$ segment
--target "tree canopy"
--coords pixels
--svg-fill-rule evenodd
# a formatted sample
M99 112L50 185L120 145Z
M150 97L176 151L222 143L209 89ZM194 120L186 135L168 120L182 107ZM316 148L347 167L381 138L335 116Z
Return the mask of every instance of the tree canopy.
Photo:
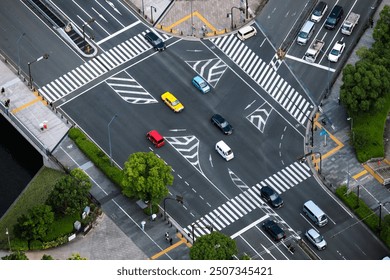
M122 183L123 187L123 194L129 197L134 197L139 199L146 200L153 204L158 204L169 192L167 186L172 185L174 177L171 173L172 169L170 166L166 165L164 161L159 158L152 152L144 153L146 152L139 152L137 153L133 153L125 163L123 170L123 179Z
M235 241L229 237L219 232L215 231L211 233L197 238L193 245L190 249L190 258L193 260L228 260L232 259L233 255L237 255L238 251Z
M3 260L29 260L25 253L21 251L17 251L15 252L14 252L1 258Z
M44 238L47 234L49 230L51 225L54 221L54 214L50 206L46 205L38 205L28 211L28 213L21 216L17 219L17 223L14 228L14 232L16 236L29 242L33 240L40 240Z
M390 51L390 7L386 5L380 13L380 18L377 22L373 34L375 41L371 49L364 48L358 49L357 54L361 59L354 65L348 64L343 71L343 84L340 91L340 100L346 107L350 115L361 113L368 113L373 110L382 110L387 96L389 94L390 82Z
M49 205L54 209L55 213L62 214L73 214L79 212L81 212L88 203L88 194L90 190L92 185L90 179L84 171L78 168L72 170L69 176L66 176L60 179L55 185L46 202Z

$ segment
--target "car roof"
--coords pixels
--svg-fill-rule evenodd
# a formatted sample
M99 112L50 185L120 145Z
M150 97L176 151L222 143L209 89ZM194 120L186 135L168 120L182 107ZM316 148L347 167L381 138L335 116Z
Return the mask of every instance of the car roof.
M275 192L271 187L267 186L263 186L261 189L261 191L268 193L268 194L275 193Z
M213 118L216 119L221 122L225 121L225 119L219 114L215 114L214 113Z
M164 138L155 130L151 130L149 133L149 135L155 139L157 141L161 140Z
M158 39L159 38L155 33L151 31L151 32L146 33L145 37L146 36L147 36L154 40Z
M318 3L314 10L317 11L322 11L323 9L327 4L324 2L322 1Z
M312 228L307 231L309 235L310 235L314 238L318 236L320 236L320 234L314 229Z
M198 82L201 82L205 80L203 78L199 76L195 76L193 79Z

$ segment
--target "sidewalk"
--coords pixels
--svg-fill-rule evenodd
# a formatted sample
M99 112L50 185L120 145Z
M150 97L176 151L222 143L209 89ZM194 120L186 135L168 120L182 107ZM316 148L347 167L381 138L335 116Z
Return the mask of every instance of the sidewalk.
M142 15L142 9L144 13L145 20L151 23L151 18L153 14L153 23L157 29L170 33L177 36L194 37L200 38L224 34L237 29L254 19L259 10L268 2L268 0L248 1L248 10L246 15L245 6L245 1L231 0L186 1L154 0L125 0L132 6ZM230 17L233 13L233 18Z
M378 182L372 175L368 173L364 166L357 161L353 148L350 144L351 130L352 120L348 119L347 113L343 106L339 104L339 98L340 88L342 84L342 71L333 86L327 99L323 99L322 106L323 111L315 121L314 143L313 152L317 154L314 161L317 169L320 168L319 152L322 156L321 169L321 174L322 180L328 187L334 191L337 187L343 184L348 184L350 190L356 193L359 187L359 195L367 204L372 209L376 209L380 202L385 202L390 200L390 190ZM373 28L368 28L360 39L347 63L354 64L360 59L355 53L359 48L364 47L370 48L374 42L373 35ZM377 10L374 16L374 23L379 19L379 14L384 5L390 5L390 0L383 0L380 6ZM382 208L384 210L383 215L390 214L390 205L387 205ZM322 128L328 131L329 135L321 135ZM332 126L326 121L326 117L332 121ZM385 156L390 157L390 151L387 151ZM325 118L325 124L321 121ZM311 143L308 139L305 143ZM308 144L306 151L310 149ZM389 145L386 146L387 150L389 149ZM315 169L312 173L316 174ZM389 136L384 137L389 139Z

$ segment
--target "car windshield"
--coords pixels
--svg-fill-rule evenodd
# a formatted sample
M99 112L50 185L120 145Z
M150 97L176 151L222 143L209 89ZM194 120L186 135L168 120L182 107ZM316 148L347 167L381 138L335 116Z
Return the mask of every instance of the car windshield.
M274 201L277 199L278 199L278 195L275 193L273 193L270 197L271 200Z
M322 241L323 239L324 238L320 235L319 235L315 237L314 240L317 244L318 243Z
M312 13L316 16L321 16L321 10L316 10Z
M330 24L335 24L336 22L336 18L328 18L327 22Z
M327 219L326 215L322 215L324 216L321 216L320 220L321 218L321 221L323 221Z
M332 49L331 54L337 56L338 56L340 52L338 52L340 51L336 49Z
M199 82L200 87L204 88L205 87L208 85L205 83L206 82L202 80L200 81Z
M158 39L154 40L154 42L156 45L162 43L162 42L161 38L156 38Z
M225 121L221 123L221 127L224 128L228 126L228 122L226 121Z
M173 107L174 106L175 106L179 104L180 103L179 100L175 99L177 100L175 100L171 103Z
M300 31L298 35L299 37L303 38L307 38L308 34L306 32Z

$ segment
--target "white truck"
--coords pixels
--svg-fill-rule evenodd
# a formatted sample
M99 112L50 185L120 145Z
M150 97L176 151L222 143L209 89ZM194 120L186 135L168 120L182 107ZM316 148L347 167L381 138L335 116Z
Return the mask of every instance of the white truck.
M318 55L321 51L325 43L324 42L324 41L317 39L315 39L306 52L304 56L304 59L309 62L314 63Z
M341 28L341 33L347 35L351 35L352 32L355 26L357 25L360 18L360 14L357 14L353 12L351 12L346 19L343 24Z

